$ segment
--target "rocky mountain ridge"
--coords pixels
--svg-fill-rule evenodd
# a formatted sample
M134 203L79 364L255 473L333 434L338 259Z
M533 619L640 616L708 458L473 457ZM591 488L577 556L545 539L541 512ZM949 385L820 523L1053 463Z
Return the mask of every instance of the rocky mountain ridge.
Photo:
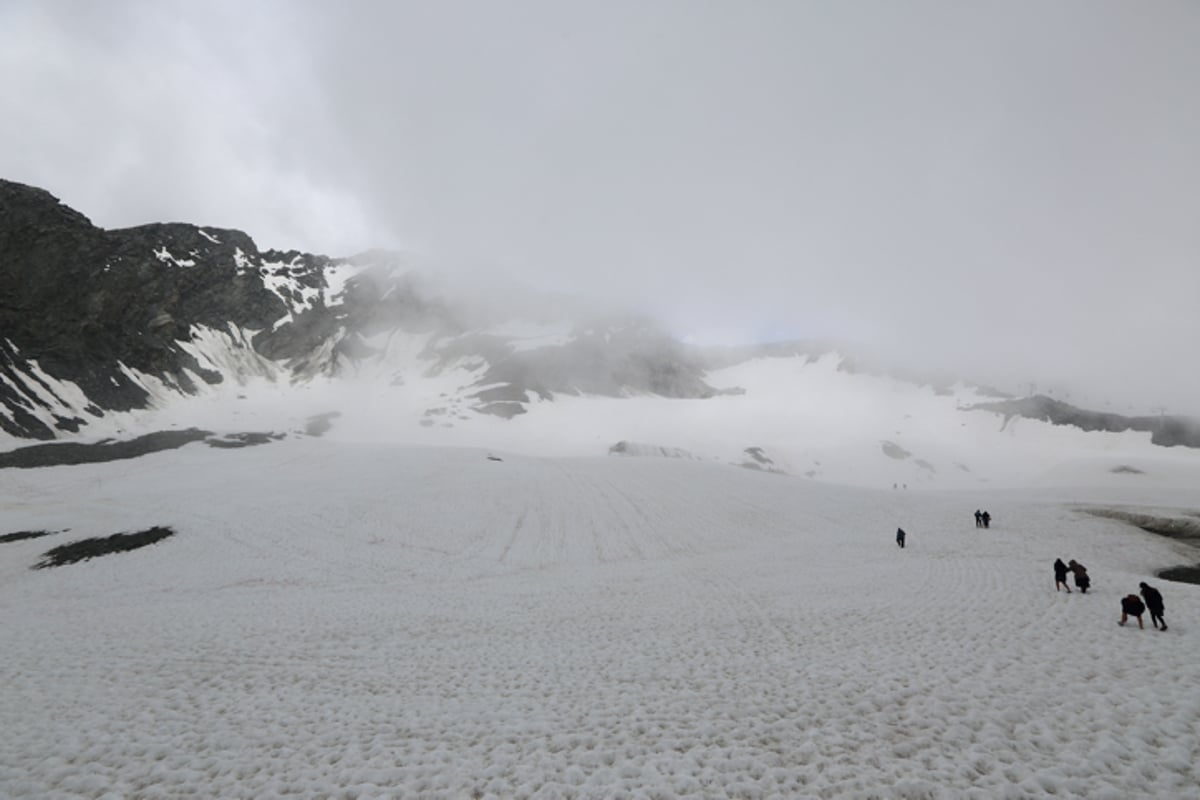
M473 410L508 417L521 413L530 394L546 399L563 392L609 395L650 393L673 397L704 397L716 392L703 381L704 367L693 353L642 319L618 319L577 326L562 340L535 347L522 346L515 338L471 329L449 305L426 294L398 255L375 251L348 258L259 249L242 231L177 223L164 223L104 231L42 189L0 180L0 285L7 287L0 314L0 428L15 437L45 439L80 431L92 419L149 405L157 383L169 391L194 395L202 386L253 375L298 383L318 374L335 375L352 364L384 355L374 338L398 330L429 337L422 355L431 371L468 359L480 369L471 401Z

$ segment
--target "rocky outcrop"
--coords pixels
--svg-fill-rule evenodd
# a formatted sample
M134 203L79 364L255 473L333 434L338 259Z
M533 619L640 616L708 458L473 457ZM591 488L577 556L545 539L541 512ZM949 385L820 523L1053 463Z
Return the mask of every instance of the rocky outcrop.
M568 341L557 346L514 351L500 342L474 343L476 350L489 353L488 368L480 383L500 387L484 390L475 396L484 403L481 410L506 416L513 410L510 404L523 402L529 397L552 399L555 394L618 396L633 394L653 394L668 397L705 398L719 393L704 381L705 367L696 355L645 320L622 318L579 327Z
M970 405L967 410L984 410L1004 414L1007 422L1017 417L1041 420L1056 425L1070 425L1086 431L1099 431L1114 432L1135 431L1150 432L1152 443L1162 446L1180 446L1200 448L1200 419L1189 417L1167 415L1130 417L1104 412L1088 411L1042 395L1036 396Z
M179 392L195 392L197 381L216 383L225 379L221 373L203 365L180 343L190 340L194 325L223 329L231 324L246 330L267 329L287 311L282 298L267 289L260 271L273 254L259 254L249 237L241 232L179 224L158 224L113 231L102 230L40 189L0 180L0 282L6 289L0 311L0 372L2 376L0 425L12 435L44 439L85 426L88 417L146 406L148 391L131 373L151 374ZM76 387L86 399L83 417L55 417L53 426L35 411L72 406L59 392L64 381Z

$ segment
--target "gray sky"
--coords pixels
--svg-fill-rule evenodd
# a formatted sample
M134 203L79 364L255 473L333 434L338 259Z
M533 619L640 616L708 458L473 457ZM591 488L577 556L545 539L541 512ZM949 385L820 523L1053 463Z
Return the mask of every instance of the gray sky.
M1072 390L1072 400L1121 409L1200 410L1200 4L1193 2L733 2L647 0L538 2L80 2L0 0L0 176L44 187L106 228L172 220L241 228L266 245L344 255L376 245L410 249L461 275L478 271L653 312L679 335L717 342L817 336L845 339L900 365L946 369L1013 388L1031 383Z

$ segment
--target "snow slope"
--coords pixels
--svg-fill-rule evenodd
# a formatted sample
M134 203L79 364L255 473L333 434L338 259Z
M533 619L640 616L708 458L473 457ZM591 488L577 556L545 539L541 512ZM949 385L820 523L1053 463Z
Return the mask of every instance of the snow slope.
M0 543L0 796L8 798L674 798L1200 797L1200 598L1200 587L1156 581L1151 570L1190 559L1177 543L1072 510L1101 502L1195 510L1194 495L1151 480L1136 487L944 493L843 488L716 464L664 458L540 458L482 451L293 438L253 449L217 450L200 445L111 464L0 471L0 532L71 528L46 538ZM167 524L178 534L149 548L47 570L28 569L54 544ZM1164 592L1170 632L1117 627L1119 598L1148 578ZM1095 587L1088 595L1055 593L1051 563L1057 555L1087 564ZM971 516L977 506L992 511L994 529L977 531ZM892 542L898 523L910 534L904 551Z
M475 411L484 366L470 357L437 364L425 357L429 334L382 333L367 342L379 355L354 363L342 363L337 377L319 375L293 384L258 361L240 367L241 380L201 386L199 396L180 396L147 376L129 375L152 393L152 408L95 419L80 438L121 437L174 427L226 431L303 431L310 416L335 413L328 437L343 442L386 442L415 445L491 448L534 456L603 456L620 441L636 443L648 452L684 452L710 463L747 463L747 448L763 448L772 460L771 468L820 482L878 488L900 487L950 489L1043 486L1077 482L1121 486L1170 482L1179 489L1200 485L1200 449L1153 446L1148 432L1095 432L968 408L990 398L965 385L942 390L893 378L844 371L840 356L758 358L706 375L712 386L731 392L702 399L667 398L653 395L622 397L558 394L551 400L528 397L528 412L507 420ZM237 346L246 332L198 332L195 353L200 363L217 367L250 352ZM9 449L28 443L0 435L0 448Z

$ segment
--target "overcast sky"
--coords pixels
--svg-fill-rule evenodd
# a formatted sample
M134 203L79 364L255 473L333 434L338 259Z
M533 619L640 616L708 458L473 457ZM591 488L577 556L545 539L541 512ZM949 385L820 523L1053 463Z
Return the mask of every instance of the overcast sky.
M1031 383L1073 391L1072 399L1200 412L1200 2L845 2L566 1L389 2L80 2L0 0L0 176L42 186L105 228L181 220L246 230L261 246L347 255L372 246L403 247L460 273L476 270L654 313L677 334L705 342L817 337L844 339L903 365L946 369L1013 388Z

